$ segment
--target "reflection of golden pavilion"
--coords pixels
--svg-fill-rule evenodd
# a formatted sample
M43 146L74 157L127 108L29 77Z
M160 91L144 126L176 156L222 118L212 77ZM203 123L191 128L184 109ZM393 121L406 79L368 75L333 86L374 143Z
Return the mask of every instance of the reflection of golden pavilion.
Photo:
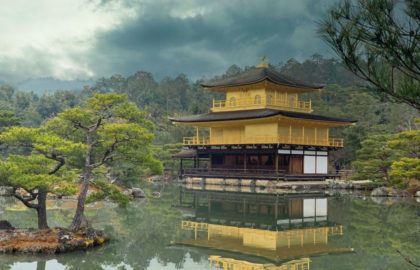
M270 263L266 264L257 263L253 263L246 261L242 260L238 260L230 258L224 258L220 256L209 256L210 267L214 266L220 268L224 270L309 270L310 264L310 258L304 258L296 260L289 261L278 266Z
M267 258L271 260L276 261L304 256L309 256L328 253L345 252L350 251L350 249L333 246L328 244L328 240L331 235L343 235L343 229L341 225L328 227L310 228L295 229L282 231L273 231L262 229L247 228L190 221L184 220L182 223L182 229L194 231L194 238L182 241L179 243L193 246L221 250Z
M180 193L180 205L190 209L194 212L192 219L199 221L215 224L234 225L241 227L259 227L263 229L274 230L283 230L289 228L314 227L328 226L328 209L327 200L322 193L298 194L267 194L245 193L190 190L183 189Z
M190 205L194 210L194 214L183 220L181 225L183 230L187 230L192 232L191 238L178 242L180 244L211 249L264 258L276 262L329 253L350 252L350 248L339 247L330 243L330 237L343 235L343 226L330 221L328 217L328 199L324 197L313 197L316 195L283 196L225 193L191 191L182 191L180 201L182 205ZM271 269L269 268L223 268L227 269ZM306 268L289 268L293 269L308 269Z

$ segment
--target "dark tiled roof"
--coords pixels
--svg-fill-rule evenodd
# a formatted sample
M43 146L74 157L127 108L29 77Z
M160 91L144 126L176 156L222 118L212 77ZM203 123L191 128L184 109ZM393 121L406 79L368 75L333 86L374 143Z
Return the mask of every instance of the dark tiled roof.
M241 73L235 76L219 80L211 81L201 84L202 87L209 88L215 88L228 87L252 84L267 80L273 83L283 85L300 88L305 88L309 90L313 90L322 88L322 85L318 85L302 82L298 80L290 78L286 76L281 74L277 71L272 68L252 68Z
M208 122L219 121L240 120L251 119L264 118L279 115L292 118L314 120L332 122L356 123L357 121L346 119L330 117L318 115L307 113L303 113L286 111L270 109L257 109L255 110L244 110L240 111L220 112L213 112L202 114L197 115L187 116L176 118L170 118L171 121L176 122L186 123L195 122Z
M197 151L195 150L190 149L188 150L182 150L179 152L171 156L174 158L192 158L196 156L197 156Z

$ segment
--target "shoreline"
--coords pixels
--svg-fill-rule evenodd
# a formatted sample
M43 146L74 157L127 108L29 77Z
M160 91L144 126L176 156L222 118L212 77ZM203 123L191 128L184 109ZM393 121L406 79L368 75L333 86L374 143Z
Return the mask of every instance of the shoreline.
M100 230L88 229L84 229L76 232L72 232L68 229L56 227L56 228L40 230L28 229L18 229L0 230L0 254L55 254L66 253L76 251L83 251L106 244L110 239Z

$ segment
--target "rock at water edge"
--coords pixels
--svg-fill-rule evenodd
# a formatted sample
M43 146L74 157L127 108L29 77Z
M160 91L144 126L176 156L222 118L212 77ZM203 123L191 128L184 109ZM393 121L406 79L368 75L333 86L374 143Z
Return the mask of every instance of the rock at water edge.
M9 221L5 220L0 220L0 230L13 230L14 228L10 223Z
M375 188L371 193L371 196L375 197L379 197L388 196L388 192L387 192L386 188L382 187L377 187L379 188Z
M0 186L0 196L13 196L14 192L14 191L13 187L4 186Z
M135 198L145 198L145 194L144 191L140 188L133 188L131 192L131 195Z

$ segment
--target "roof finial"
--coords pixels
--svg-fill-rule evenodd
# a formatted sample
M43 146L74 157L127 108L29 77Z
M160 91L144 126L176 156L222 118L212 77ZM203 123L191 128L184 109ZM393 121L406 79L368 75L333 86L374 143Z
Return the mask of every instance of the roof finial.
M261 62L255 66L258 68L267 68L268 66L268 57L264 55L265 56L263 56L260 58Z

